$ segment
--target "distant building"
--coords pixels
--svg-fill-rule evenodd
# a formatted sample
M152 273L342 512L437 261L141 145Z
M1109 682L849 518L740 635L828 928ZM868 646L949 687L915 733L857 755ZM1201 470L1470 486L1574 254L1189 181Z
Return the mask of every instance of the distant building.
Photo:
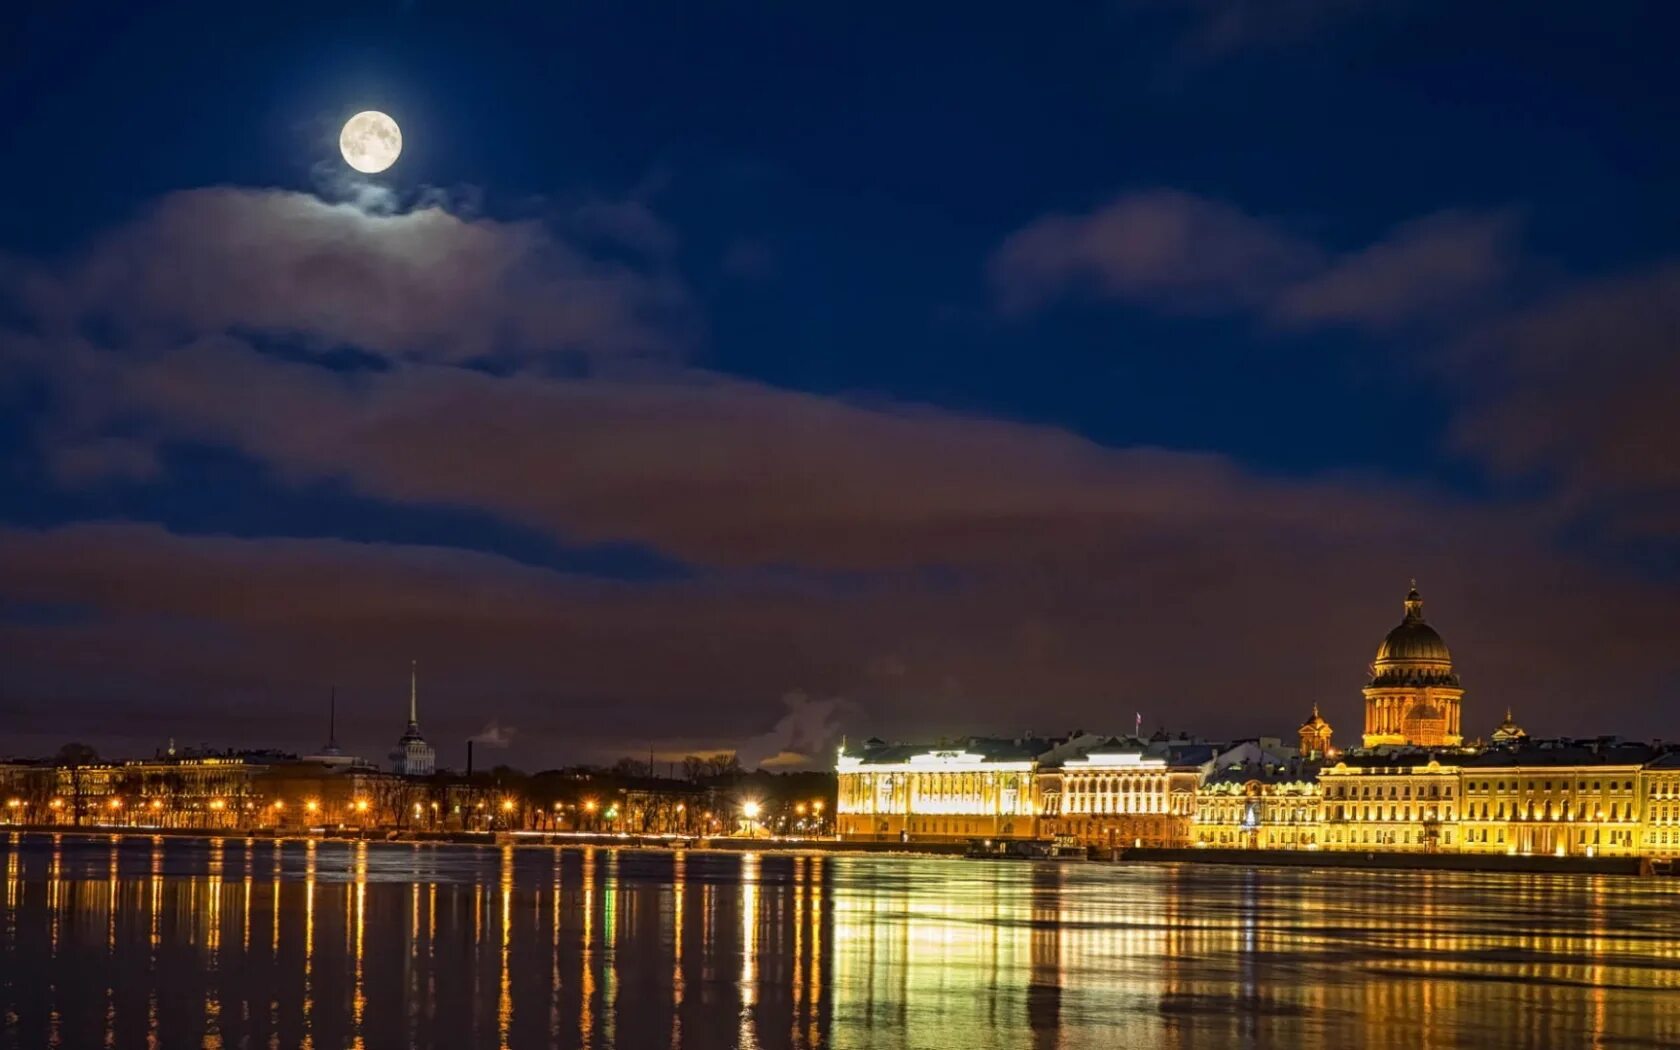
M1036 739L1005 740L971 737L956 744L931 747L892 745L874 738L854 749L842 748L837 760L838 786L836 826L841 837L883 840L1037 837L1038 802L1035 772L1038 757L1050 750L1054 742Z
M1383 849L1431 852L1456 849L1462 838L1459 823L1462 794L1459 757L1418 750L1385 749L1377 752L1345 755L1319 772L1323 831L1319 842L1326 849Z
M1166 746L1151 747L1134 738L1112 737L1046 757L1037 770L1045 834L1070 838L1087 845L1163 847L1189 845L1200 771L1181 751L1174 757Z
M1334 752L1332 742L1333 731L1331 726L1321 715L1317 704L1313 704L1311 718L1304 722L1298 731L1299 739L1299 751L1302 758L1311 759L1321 759L1331 756Z
M1422 600L1414 583L1405 600L1403 621L1388 633L1378 649L1365 692L1364 747L1456 747L1462 743L1460 708L1463 692L1444 639L1425 621Z
M1283 764L1249 763L1228 766L1208 776L1196 789L1193 827L1195 845L1224 848L1288 849L1317 848L1322 826L1317 762L1297 760Z
M1298 731L1299 751L1269 737L1214 743L1158 733L1148 740L1074 732L1060 738L974 739L937 747L890 745L876 739L840 752L837 831L845 838L944 840L1011 837L1066 838L1086 845L1483 853L1680 858L1680 749L1604 739L1532 740L1508 708L1486 745L1465 746L1461 720L1462 689L1447 645L1426 620L1415 584L1404 599L1404 619L1382 640L1364 691L1364 748L1339 753L1317 705Z
M411 691L409 716L406 728L399 741L397 749L392 755L395 771L404 776L430 776L435 770L435 751L424 739L419 729L417 715L417 661L411 664Z

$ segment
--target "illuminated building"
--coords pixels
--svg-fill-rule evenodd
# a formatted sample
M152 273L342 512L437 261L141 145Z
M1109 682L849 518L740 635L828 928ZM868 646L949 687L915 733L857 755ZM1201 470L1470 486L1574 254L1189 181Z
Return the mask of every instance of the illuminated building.
M1170 767L1166 758L1146 753L1139 743L1110 738L1094 746L1081 747L1074 754L1052 754L1040 763L1037 775L1043 834L1070 837L1085 845L1166 847L1188 845L1196 801L1195 794L1199 770Z
M1303 758L1320 759L1331 756L1334 752L1332 741L1333 730L1331 726L1321 715L1317 704L1313 704L1312 715L1298 730L1299 744L1299 753Z
M1461 794L1458 763L1455 757L1419 751L1389 751L1345 756L1320 770L1322 849L1443 851L1456 849L1460 840L1458 822Z
M1464 760L1460 848L1467 852L1573 855L1636 855L1645 851L1640 818L1642 769L1653 759L1653 749L1646 745L1611 742L1547 742L1512 750L1491 750Z
M1404 619L1383 639L1372 665L1369 683L1364 690L1365 706L1364 747L1458 747L1462 742L1460 709L1463 691L1444 640L1424 619L1423 602L1414 584L1404 602Z
M1316 763L1295 762L1282 765L1235 765L1220 770L1206 778L1196 791L1193 841L1196 846L1261 849L1318 849L1321 831L1320 788Z
M1493 731L1490 737L1491 743L1497 747L1519 745L1527 739L1528 734L1515 722L1511 708L1508 707L1504 721Z
M1654 759L1641 771L1640 782L1641 807L1640 812L1645 855L1671 858L1680 855L1680 752L1671 751Z
M411 664L411 691L409 716L406 728L399 740L397 750L391 755L396 773L407 776L429 776L435 771L435 751L422 736L418 725L417 714L417 662Z
M887 840L910 839L963 839L981 837L1037 837L1038 804L1035 774L1038 757L1050 749L1048 741L969 738L959 744L934 748L894 745L872 738L854 751L842 747L837 760L838 787L836 829L841 838Z

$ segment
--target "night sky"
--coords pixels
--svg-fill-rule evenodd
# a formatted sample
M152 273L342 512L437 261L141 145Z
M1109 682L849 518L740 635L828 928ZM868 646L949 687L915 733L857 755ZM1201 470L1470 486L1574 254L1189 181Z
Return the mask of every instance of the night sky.
M1365 669L1414 576L1464 678L1466 735L1487 734L1510 706L1531 734L1680 737L1680 134L1672 4L1119 1L1083 5L691 4L23 4L0 18L0 753L41 754L77 738L115 755L147 754L164 743L315 749L335 685L344 746L383 760L405 721L409 660L419 659L422 728L454 766L474 733L524 768L738 747L745 762L825 762L841 735L901 737L1164 727L1217 736L1290 734L1317 701L1345 744L1357 743ZM342 121L369 107L397 118L406 148L385 175L354 177L335 147Z

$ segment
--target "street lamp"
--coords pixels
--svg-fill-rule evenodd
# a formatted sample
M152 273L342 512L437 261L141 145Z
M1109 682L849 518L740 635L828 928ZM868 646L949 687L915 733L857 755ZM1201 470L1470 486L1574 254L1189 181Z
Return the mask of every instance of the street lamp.
M749 824L749 838L754 837L756 821L761 812L761 804L755 800L748 800L742 804L742 812Z

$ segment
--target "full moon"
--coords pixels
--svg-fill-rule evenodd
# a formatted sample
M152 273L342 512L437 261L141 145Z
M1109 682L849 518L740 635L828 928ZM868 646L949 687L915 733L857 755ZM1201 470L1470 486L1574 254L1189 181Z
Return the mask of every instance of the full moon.
M401 132L397 124L390 116L378 111L363 111L350 118L344 126L340 138L340 148L345 161L357 171L370 174L385 171L397 160L402 148Z

